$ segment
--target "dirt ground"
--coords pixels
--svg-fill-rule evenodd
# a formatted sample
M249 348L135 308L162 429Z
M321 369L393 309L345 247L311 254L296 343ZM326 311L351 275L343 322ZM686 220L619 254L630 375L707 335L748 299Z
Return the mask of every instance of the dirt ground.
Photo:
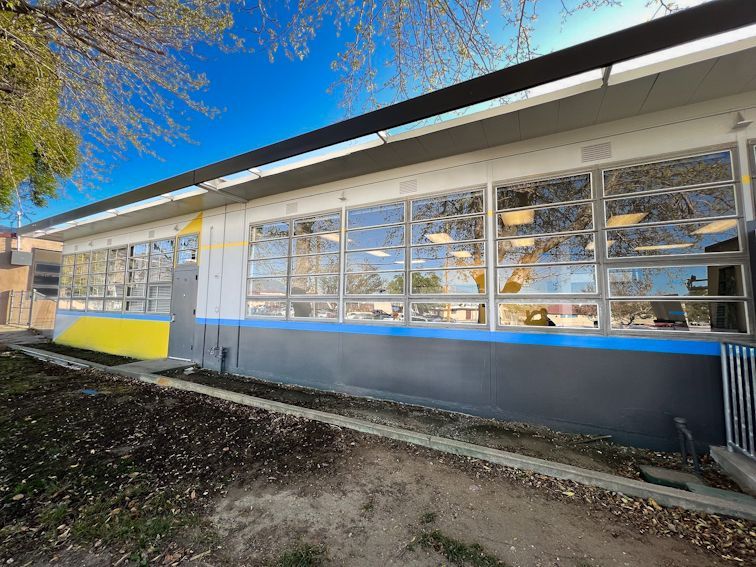
M339 414L387 425L404 428L585 468L636 479L640 478L639 465L652 465L676 469L683 468L679 453L659 452L613 444L610 439L598 439L591 436L560 432L544 427L522 423L493 420L427 408L273 383L240 376L224 375L202 369L189 374L179 370L164 373L182 379L268 399ZM740 487L722 472L718 465L707 454L701 458L703 477L708 485L740 492Z
M455 565L492 566L719 565L756 561L756 524L660 507L655 503L381 439L317 423L87 371L77 371L48 365L13 352L0 352L0 563L19 565L299 565Z

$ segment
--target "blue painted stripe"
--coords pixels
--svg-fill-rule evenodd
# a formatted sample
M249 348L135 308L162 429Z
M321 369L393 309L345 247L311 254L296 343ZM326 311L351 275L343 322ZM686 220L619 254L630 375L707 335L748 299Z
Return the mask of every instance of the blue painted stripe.
M617 337L556 333L529 333L506 331L497 331L493 332L486 330L438 328L359 324L343 324L324 322L266 320L247 320L208 318L197 318L197 323L225 326L281 329L303 331L425 338L536 345L560 347L649 352L719 356L720 349L719 342L633 337Z
M70 310L62 310L58 309L57 314L65 316L85 317L109 318L160 321L168 322L171 320L171 316L167 314L153 314L109 312L80 311Z

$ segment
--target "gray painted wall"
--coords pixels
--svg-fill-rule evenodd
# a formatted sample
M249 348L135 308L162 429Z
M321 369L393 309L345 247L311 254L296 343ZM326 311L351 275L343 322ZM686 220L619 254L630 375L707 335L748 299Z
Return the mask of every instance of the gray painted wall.
M677 440L672 417L686 417L697 442L702 446L724 443L724 430L718 357L706 356L437 339L210 325L198 326L196 352L205 354L197 362L210 369L220 370L220 360L207 352L217 342L228 349L225 370L262 379L452 410L480 416L542 424L563 431L611 435L619 443L661 450L676 450Z

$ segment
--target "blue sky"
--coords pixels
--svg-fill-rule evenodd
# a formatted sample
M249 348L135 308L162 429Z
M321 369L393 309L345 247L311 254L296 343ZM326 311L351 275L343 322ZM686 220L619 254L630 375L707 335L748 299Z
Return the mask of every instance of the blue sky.
M67 188L44 209L26 211L35 220L66 211L84 204L135 188L225 158L344 119L344 111L339 104L339 92L328 94L327 89L336 77L330 68L330 63L341 45L331 30L325 30L312 42L310 56L303 61L292 61L281 56L272 65L265 54L232 54L210 53L206 60L193 65L207 75L211 84L201 99L224 112L212 120L198 115L186 115L183 119L190 124L190 134L196 143L160 144L154 146L161 160L131 152L121 161L112 161L107 181L85 194ZM534 42L540 52L548 52L648 20L655 11L645 5L648 0L623 0L623 7L581 12L562 25L559 0L542 1ZM677 0L680 4L697 3L701 0Z

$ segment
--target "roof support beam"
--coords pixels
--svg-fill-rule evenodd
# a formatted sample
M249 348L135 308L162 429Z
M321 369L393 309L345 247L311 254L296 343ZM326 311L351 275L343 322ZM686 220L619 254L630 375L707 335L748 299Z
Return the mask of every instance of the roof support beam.
M638 25L432 92L223 160L116 196L29 224L22 229L25 234L135 202L291 157L491 100L595 69L606 68L623 61L756 23L756 0L716 0Z

